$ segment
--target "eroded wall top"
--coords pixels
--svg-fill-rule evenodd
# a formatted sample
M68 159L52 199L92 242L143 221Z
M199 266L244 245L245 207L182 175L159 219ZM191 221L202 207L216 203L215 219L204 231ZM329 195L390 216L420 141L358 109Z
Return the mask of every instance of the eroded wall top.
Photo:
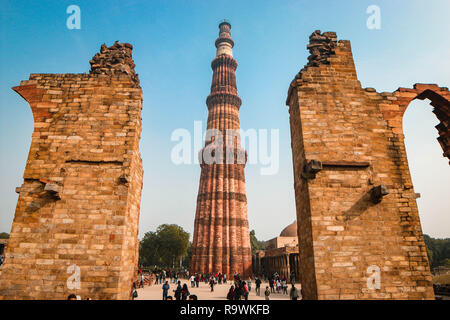
M91 66L90 74L98 74L115 75L126 74L130 76L136 84L139 84L139 79L134 69L135 65L132 58L132 52L133 46L128 43L119 43L117 40L111 47L107 47L104 43L100 48L100 52L95 55L90 62Z

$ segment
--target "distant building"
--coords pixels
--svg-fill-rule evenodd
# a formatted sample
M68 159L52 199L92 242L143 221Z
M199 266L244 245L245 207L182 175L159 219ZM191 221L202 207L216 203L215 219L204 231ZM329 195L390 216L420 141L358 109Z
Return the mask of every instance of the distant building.
M263 275L268 277L276 272L280 275L284 275L288 280L291 272L294 272L297 283L300 275L298 270L299 262L299 253L297 227L297 221L294 221L293 223L284 228L278 237L271 239L266 242L266 249L257 251L255 255L253 255L253 273L256 275Z

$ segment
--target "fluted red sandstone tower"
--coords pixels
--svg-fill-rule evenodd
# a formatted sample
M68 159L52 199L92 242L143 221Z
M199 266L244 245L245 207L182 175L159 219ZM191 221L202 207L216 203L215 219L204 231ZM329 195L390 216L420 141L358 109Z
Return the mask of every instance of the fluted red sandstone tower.
M247 212L244 170L246 158L246 152L240 147L239 122L239 109L242 101L237 94L235 71L237 67L237 63L232 54L234 43L230 36L231 25L227 22L222 22L219 26L220 31L219 36L215 43L217 50L216 58L212 62L213 76L211 90L206 102L209 111L207 130L217 130L218 135L213 133L211 140L207 137L205 146L200 153L201 173L194 229L193 248L191 264L191 272L207 273L212 272L222 272L229 275L235 272L247 277L251 272L251 253ZM208 159L208 155L216 158L213 164ZM222 150L224 159L220 160L218 155Z

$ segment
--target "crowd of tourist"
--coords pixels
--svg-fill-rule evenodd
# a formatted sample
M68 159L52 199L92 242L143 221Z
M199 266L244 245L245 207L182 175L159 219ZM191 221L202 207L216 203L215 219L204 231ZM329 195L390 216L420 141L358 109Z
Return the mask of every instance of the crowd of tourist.
M280 276L276 273L268 278L269 286L266 286L264 293L265 300L270 300L270 295L273 293L288 295L291 300L297 300L302 297L302 292L298 290L295 286L295 282L291 277L291 287L288 294L288 287L287 280L284 276ZM252 286L251 278L246 281L242 281L239 277L239 275L235 276L234 283L229 290L227 297L228 300L240 300L242 299L247 300ZM255 292L257 296L261 296L261 286L262 282L257 276L255 279Z
M287 279L284 275L274 274L261 280L259 277L244 279L236 272L231 279L227 279L227 275L220 272L216 273L204 274L195 273L190 275L188 271L159 270L147 271L145 276L141 267L138 272L138 280L133 284L132 295L133 299L137 297L137 288L142 288L146 285L161 285L162 295L162 300L198 300L197 295L191 294L188 285L190 282L190 288L199 288L200 282L209 286L211 292L214 292L215 286L227 284L231 280L231 285L226 296L227 300L248 300L253 287L256 296L264 296L265 300L269 300L272 294L289 296L290 300L297 300L302 298L302 290L295 287L295 278L292 273L289 277L289 284ZM261 286L267 280L269 284L262 293ZM188 280L182 284L182 279Z
M162 300L198 300L197 295L189 293L188 282L191 288L199 288L199 284L203 283L209 286L212 293L216 285L227 285L231 280L231 285L226 296L226 300L248 300L253 287L256 296L264 296L265 300L269 300L272 294L289 296L290 300L295 300L302 299L303 294L302 289L295 288L295 278L292 273L289 278L289 283L285 276L277 273L262 279L258 277L253 278L251 277L245 280L241 279L240 274L235 273L229 281L226 274L221 273L199 274L197 273L190 275L188 270L179 271L169 270L148 270L145 274L142 268L139 268L137 280L133 284L131 294L133 300L138 297L137 289L146 286L161 285L162 293ZM76 295L70 294L67 299L72 300L80 299ZM264 282L262 281L268 281L268 285L262 293L261 286ZM181 279L187 280L182 285ZM291 288L288 289L290 283Z

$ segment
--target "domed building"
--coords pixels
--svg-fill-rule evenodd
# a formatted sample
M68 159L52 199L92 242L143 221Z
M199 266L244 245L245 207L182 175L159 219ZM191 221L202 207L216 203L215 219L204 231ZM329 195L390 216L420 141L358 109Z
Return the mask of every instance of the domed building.
M281 233L280 232L280 237L296 237L298 236L297 229L297 222L295 219L295 221L283 229Z
M265 250L257 251L253 258L253 273L256 275L268 277L276 273L284 275L288 280L293 272L296 280L299 280L298 262L299 256L297 221L295 221L283 229L278 237L271 239L267 241Z
M267 241L267 245L266 249L271 249L284 247L288 246L289 247L293 247L298 246L297 220L296 222L296 219L295 221L283 229L278 237L272 239Z

